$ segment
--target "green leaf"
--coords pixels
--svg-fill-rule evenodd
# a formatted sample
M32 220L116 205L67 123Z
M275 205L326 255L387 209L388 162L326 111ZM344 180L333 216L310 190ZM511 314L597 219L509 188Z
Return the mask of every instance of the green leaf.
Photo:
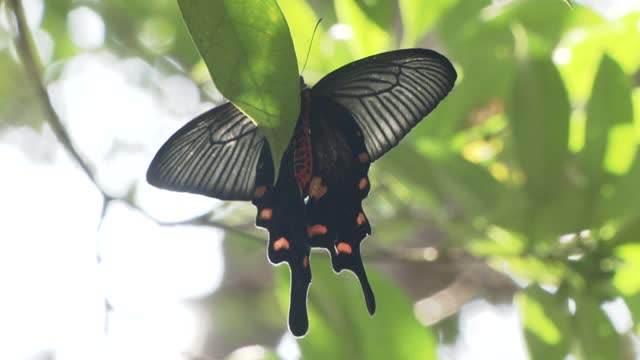
M639 213L640 194L637 190L640 183L640 153L636 152L635 158L628 171L622 176L616 178L610 183L603 186L600 192L600 201L594 211L594 218L599 220L600 222L615 219L624 221L630 219L636 219Z
M574 317L575 333L579 340L582 352L582 359L587 360L600 360L623 359L622 352L622 340L616 332L606 314L595 299L587 296L580 296L575 298L576 304L576 311Z
M640 52L634 50L628 45L640 43L640 33L637 26L640 16L637 12L630 14L626 17L611 21L594 14L587 7L579 6L571 10L570 27L564 31L574 32L580 31L581 36L577 37L568 35L562 39L554 55L560 66L560 70L565 81L573 102L583 102L587 100L598 68L598 63L602 55L606 53L618 63L629 74L635 73L640 65ZM555 54L564 54L556 58Z
M344 42L333 40L324 29L323 25L327 25L326 19L318 25L315 35L313 33L316 24L319 18L311 7L307 2L299 0L278 0L278 3L286 18L291 32L297 54L299 54L298 65L301 69L307 59L307 65L302 74L308 83L312 83L318 80L335 68L352 60L349 50ZM309 52L309 57L306 59L307 52Z
M467 243L467 249L473 254L479 256L485 256L489 257L494 256L518 256L525 250L526 240L522 235L494 225L487 227L486 236L474 239L470 239Z
M627 244L622 246L617 247L615 251L616 256L621 260L613 279L613 284L623 295L628 296L638 293L640 293L640 278L638 275L640 272L640 244ZM634 224L636 225L625 231L633 230L637 231L632 235L635 235L633 240L637 240L638 232L638 224Z
M568 153L569 105L567 94L561 79L556 69L550 61L546 60L531 59L520 63L515 77L512 95L507 104L507 113L512 124L514 145L520 164L526 175L527 181L526 186L533 198L540 199L550 198L560 190L562 180L563 170Z
M638 145L633 123L623 123L612 126L608 134L608 144L603 161L603 168L609 173L619 175L623 175L629 172L635 159Z
M530 52L542 51L541 55L548 56L555 47L557 43L563 34L563 25L570 14L571 10L556 0L526 0L513 2L506 6L504 13L498 16L497 21L501 23L504 27L510 29L516 37L516 42L520 40L514 30L514 24L521 25L525 33L524 43L519 45L523 45L528 47Z
M640 333L640 293L629 296L623 296L625 302L631 313L633 319L634 325L634 330L636 333Z
M441 16L445 12L455 4L458 0L436 0L432 1L414 0L399 0L400 11L403 23L403 30L402 47L413 47L417 45L418 40L428 32L434 24Z
M328 257L323 251L312 255L313 280L309 295L310 330L306 337L298 340L304 359L366 359L370 360L407 359L435 360L437 342L431 330L420 325L414 316L412 303L400 288L371 269L368 269L369 280L375 292L377 305L376 314L372 317L367 312L360 285L354 275L347 271L337 275L331 271L331 265ZM289 275L285 266L279 277L281 299L288 304L288 293Z
M570 316L566 300L557 295L551 294L545 291L537 285L531 285L522 292L518 294L516 299L522 316L525 333L530 355L532 359L547 359L551 360L556 359L563 360L568 355L570 342L567 338L570 334Z
M635 147L633 123L633 113L631 97L631 88L629 79L617 62L606 54L600 64L594 84L591 97L587 106L587 117L585 139L585 144L581 154L584 165L593 182L599 183L604 172L605 159L608 158L609 167L616 167L615 161L627 162L627 170L635 154ZM630 152L624 149L616 151L622 144L610 140L611 136L621 137L620 130L615 129L622 129L624 133L628 133L630 137L627 142L633 145ZM627 124L626 129L616 125ZM624 159L622 155L626 155Z
M248 0L178 0L182 14L195 44L208 68L217 87L225 97L256 122L267 138L276 169L279 169L281 156L288 145L300 112L300 93L299 76L294 47L285 19L275 0L254 1Z
M556 263L546 262L535 256L521 256L515 257L507 258L509 272L514 274L519 277L531 280L539 283L558 284L566 275L566 269L563 265Z
M391 0L355 0L358 5L365 13L367 17L374 21L378 26L384 29L388 29L393 26L394 14Z
M359 58L379 53L383 51L388 50L391 45L391 38L388 32L373 21L367 15L355 0L335 0L335 9L339 21L352 27L354 32L353 39L349 41L350 48L354 57Z

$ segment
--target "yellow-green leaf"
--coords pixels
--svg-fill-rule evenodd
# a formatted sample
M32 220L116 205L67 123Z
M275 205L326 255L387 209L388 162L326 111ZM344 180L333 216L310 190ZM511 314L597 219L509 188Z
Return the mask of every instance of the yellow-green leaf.
M531 285L517 296L517 302L522 316L524 329L529 351L532 359L552 359L564 360L568 353L570 341L566 338L570 333L569 329L570 325L570 317L566 299L562 299L558 294L554 295L545 291L537 285Z

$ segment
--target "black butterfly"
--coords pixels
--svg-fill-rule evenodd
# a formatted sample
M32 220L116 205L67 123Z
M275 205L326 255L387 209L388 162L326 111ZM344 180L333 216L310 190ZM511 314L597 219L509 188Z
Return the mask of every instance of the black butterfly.
M375 313L375 301L360 255L360 244L372 230L361 206L370 189L368 174L370 164L392 148L450 92L458 75L449 60L435 51L424 49L406 49L374 55L346 65L330 73L310 89L302 81L301 112L290 143L283 156L277 182L274 187L274 167L269 147L260 129L236 107L229 102L205 112L177 131L158 151L147 172L147 179L150 184L161 188L205 195L224 200L251 200L257 208L256 225L267 229L269 233L268 258L274 265L286 261L291 271L289 330L296 336L303 336L308 329L306 298L311 276L309 255L311 248L324 248L330 253L334 271L352 270L361 283L369 314Z

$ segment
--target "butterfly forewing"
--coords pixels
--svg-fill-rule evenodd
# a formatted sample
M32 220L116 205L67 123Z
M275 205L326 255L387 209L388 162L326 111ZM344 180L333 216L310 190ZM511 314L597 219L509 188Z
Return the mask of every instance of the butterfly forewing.
M147 172L147 181L154 186L170 190L200 194L226 200L250 200L254 192L256 177L256 168L266 140L261 132L252 121L231 103L227 103L201 114L176 132L161 148L152 161Z
M322 79L312 89L313 97L327 97L334 100L348 110L362 130L367 151L373 162L393 147L421 120L433 110L452 88L456 79L456 73L450 61L437 52L425 49L407 49L383 53L362 59L339 68Z

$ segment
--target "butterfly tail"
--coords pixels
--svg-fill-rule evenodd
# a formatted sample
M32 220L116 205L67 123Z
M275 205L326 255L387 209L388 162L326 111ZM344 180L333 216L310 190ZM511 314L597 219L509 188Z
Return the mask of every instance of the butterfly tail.
M289 327L292 334L296 336L303 336L307 331L309 326L306 302L307 294L311 279L309 256L310 249L307 240L305 225L305 205L292 172L292 157L290 149L284 154L276 187L271 188L273 170L265 165L265 169L259 169L256 184L256 191L254 195L253 203L257 208L256 225L267 229L269 233L269 240L267 253L269 261L274 264L287 263L291 272L291 281L289 315ZM264 164L271 164L271 157L267 152L264 156Z
M376 308L374 294L369 283L362 260L360 250L361 243L371 232L371 228L361 205L362 200L369 191L367 174L368 164L362 164L353 168L353 174L340 183L329 185L322 184L321 180L312 179L310 190L310 197L307 206L308 221L307 232L310 246L327 249L331 256L333 270L338 273L346 269L352 271L358 278L362 288L368 311L372 316ZM358 184L363 177L367 180L367 186L360 188Z

